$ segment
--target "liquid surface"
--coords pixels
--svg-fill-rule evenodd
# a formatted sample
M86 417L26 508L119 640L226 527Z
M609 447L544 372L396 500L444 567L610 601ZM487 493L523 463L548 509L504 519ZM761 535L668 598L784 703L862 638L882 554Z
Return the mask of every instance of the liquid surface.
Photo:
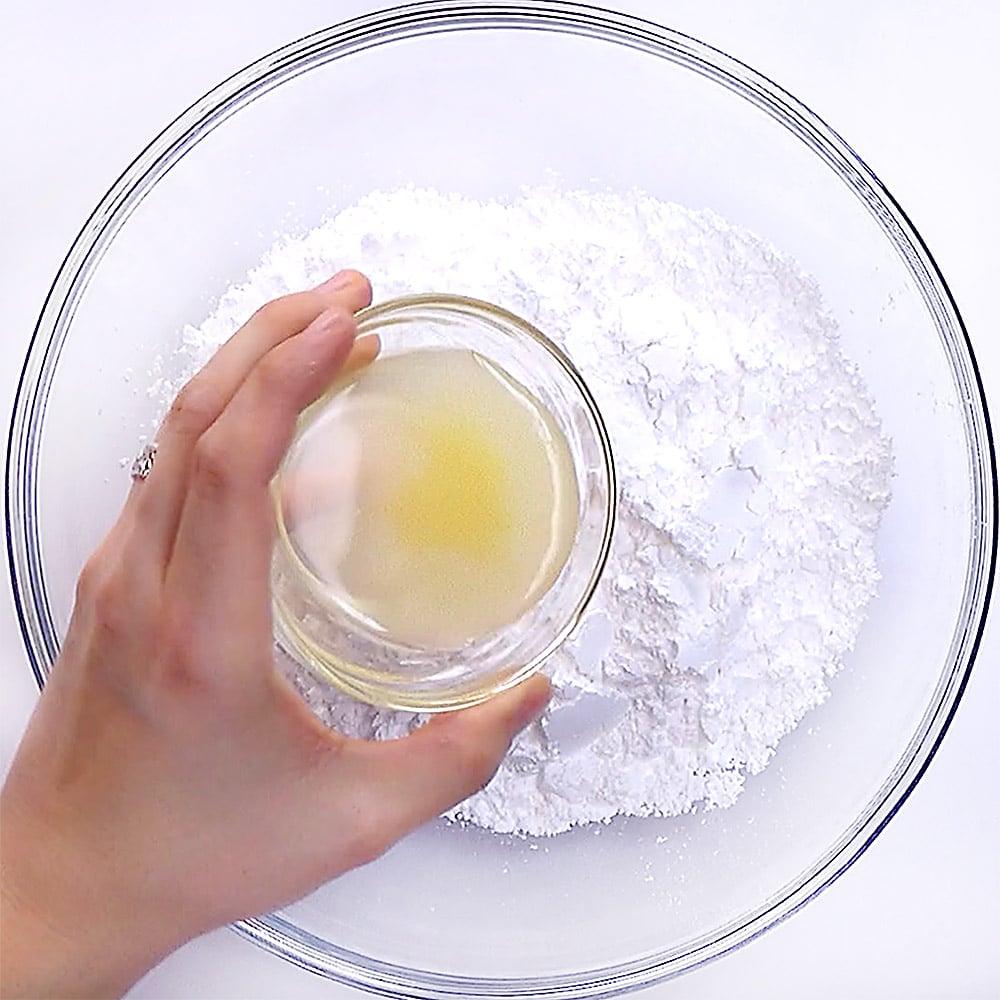
M550 412L495 364L466 349L424 349L379 359L328 402L322 414L305 433L285 474L284 494L298 496L285 513L293 544L309 567L347 604L379 626L395 641L423 646L450 647L513 623L552 585L567 559L576 534L579 499L570 448Z

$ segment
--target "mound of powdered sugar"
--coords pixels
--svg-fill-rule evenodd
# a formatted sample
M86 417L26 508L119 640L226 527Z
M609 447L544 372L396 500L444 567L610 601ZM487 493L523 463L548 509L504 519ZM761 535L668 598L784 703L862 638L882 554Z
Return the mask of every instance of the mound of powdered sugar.
M538 326L566 350L588 381L610 430L620 477L620 513L612 556L588 617L577 636L548 663L556 695L544 718L519 737L491 784L451 814L497 831L547 835L620 814L663 815L732 804L747 777L765 767L781 737L828 695L827 681L852 647L878 580L873 540L889 494L890 454L871 402L854 367L843 356L817 287L791 259L711 213L692 211L642 195L528 190L512 202L495 204L413 188L367 196L303 237L281 240L244 282L229 289L205 323L185 331L182 362L188 376L259 306L275 296L316 284L344 266L368 273L379 298L427 290L465 294L503 305ZM325 722L351 735L385 739L403 734L422 720L361 705L302 672L295 673L297 687ZM153 391L167 403L180 384L160 381Z

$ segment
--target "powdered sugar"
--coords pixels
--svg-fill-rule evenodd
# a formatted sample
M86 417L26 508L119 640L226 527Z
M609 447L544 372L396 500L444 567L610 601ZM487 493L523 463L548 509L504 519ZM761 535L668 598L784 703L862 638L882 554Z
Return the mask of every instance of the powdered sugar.
M746 777L764 768L781 737L828 694L827 682L853 644L878 580L873 538L889 494L890 452L857 372L843 357L817 288L791 260L710 213L694 212L643 195L527 190L513 204L482 203L425 189L370 194L304 237L281 241L244 283L231 287L202 326L185 330L185 366L193 371L256 308L274 296L315 284L341 266L357 267L370 275L378 298L422 290L462 293L502 304L532 322L563 346L587 379L610 430L621 480L621 502L614 552L581 633L549 661L556 696L544 719L520 736L491 784L452 814L498 831L549 834L619 814L670 814L733 803ZM298 671L297 686L324 721L350 734L384 739L406 732L421 720L360 705ZM159 383L153 391L168 400L177 384Z

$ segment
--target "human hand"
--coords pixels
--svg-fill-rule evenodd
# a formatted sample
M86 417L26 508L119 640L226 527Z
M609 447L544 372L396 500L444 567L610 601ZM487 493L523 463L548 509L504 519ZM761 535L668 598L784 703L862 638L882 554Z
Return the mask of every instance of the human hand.
M156 461L147 479L134 483L119 520L83 570L68 635L15 758L0 800L3 893L2 990L4 996L118 995L168 952L202 931L291 902L319 884L378 856L397 839L479 789L492 775L515 734L540 713L548 699L549 685L539 676L476 708L441 716L405 739L378 743L348 739L324 728L273 665L269 582L274 516L269 486L303 408L318 397L345 364L365 364L377 350L376 340L355 340L354 312L370 303L370 284L357 272L343 271L316 289L275 300L256 313L181 393L161 427Z

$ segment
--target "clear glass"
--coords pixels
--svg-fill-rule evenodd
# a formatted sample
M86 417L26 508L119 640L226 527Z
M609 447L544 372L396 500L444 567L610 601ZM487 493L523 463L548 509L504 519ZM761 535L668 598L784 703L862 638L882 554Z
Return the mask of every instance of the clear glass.
M853 655L825 704L782 742L772 763L729 810L664 819L629 819L544 841L516 840L440 822L421 829L380 859L277 914L239 924L241 932L302 966L387 997L578 997L614 995L688 970L753 938L794 912L851 865L893 815L925 769L953 714L975 657L993 583L996 551L996 475L990 428L976 365L959 315L932 258L899 206L847 144L799 102L745 65L701 43L656 25L573 3L419 3L346 23L284 47L235 75L188 110L141 154L102 201L74 244L44 306L20 385L9 451L7 498L12 576L26 644L40 683L59 649L79 566L115 516L128 482L119 460L130 459L157 406L145 392L153 372L168 377L182 326L208 314L215 296L255 264L276 233L304 228L370 190L413 182L482 198L501 197L558 173L569 186L645 189L661 199L715 211L795 256L815 275L840 326L844 349L860 366L895 450L896 477L878 543L883 582Z
M272 588L276 633L280 646L291 658L348 693L373 704L414 711L439 711L470 706L506 689L537 671L579 623L597 586L609 554L617 504L616 476L608 433L594 399L572 361L549 338L522 319L495 305L448 294L423 294L396 299L370 307L358 316L358 336L379 335L381 358L418 348L464 347L494 362L547 409L565 438L572 458L578 498L577 527L568 559L552 585L512 624L455 647L432 648L391 641L374 623L352 611L308 565L309 559L296 547L296 526L283 513L294 506L284 502L286 471L291 459L298 475L317 460L299 445L330 400L324 398L306 412L275 484L278 536L272 568Z

